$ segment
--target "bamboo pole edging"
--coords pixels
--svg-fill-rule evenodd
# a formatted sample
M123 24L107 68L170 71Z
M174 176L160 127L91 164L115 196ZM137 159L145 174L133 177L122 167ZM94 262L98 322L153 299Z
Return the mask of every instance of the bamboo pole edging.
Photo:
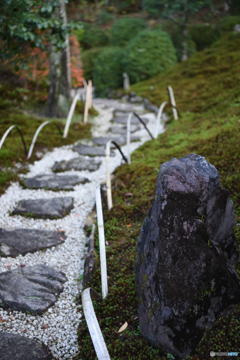
M72 102L67 118L64 129L63 138L65 138L69 135L68 134L72 119L76 106L77 102L80 98L80 93L78 92L75 96Z
M167 104L167 103L165 100L160 106L157 114L156 121L155 132L154 137L157 138L159 132L159 128L162 116L163 111L165 107Z
M27 160L29 160L33 152L34 147L37 139L42 129L49 124L54 124L57 128L61 136L62 136L61 129L51 120L47 120L49 121L46 121L39 126L36 131L33 137L32 142L30 146L29 151L27 156Z
M103 219L102 202L101 197L100 186L97 186L96 191L96 204L97 216L98 230L99 240L100 258L101 278L102 297L104 300L108 294L108 285L107 272L106 251L105 242L104 223Z
M132 112L128 115L127 122L127 133L126 137L127 147L127 156L128 164L132 163L131 162L131 154L130 150L131 136L131 121L133 113Z
M5 132L2 137L0 141L0 149L1 149L6 139L13 129L16 129L19 134L20 137L24 148L25 156L27 156L27 148L25 140L22 132L18 126L16 125L11 125Z
M154 137L150 131L142 118L135 112L133 113L135 116L144 127L147 132L151 138L152 139L154 139Z
M178 115L176 103L173 89L171 86L169 86L167 87L170 100L170 101L172 108L172 109L174 120L178 120Z
M105 156L106 154L106 180L107 196L107 200L108 210L110 210L111 209L113 205L112 198L112 193L111 178L110 167L109 169L110 162L110 158L111 144L112 142L113 141L109 140L106 145Z
M87 323L88 328L92 341L98 360L111 360L100 327L96 316L91 298L90 292L90 288L88 288L82 291L82 303L84 315Z

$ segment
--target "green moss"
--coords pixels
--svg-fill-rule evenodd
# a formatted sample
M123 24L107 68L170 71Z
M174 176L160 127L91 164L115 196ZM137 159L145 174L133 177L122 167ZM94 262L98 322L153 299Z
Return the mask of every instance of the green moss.
M240 245L240 152L239 141L240 121L239 76L240 37L231 35L215 44L212 48L200 53L185 63L178 65L166 74L136 85L134 89L138 94L147 97L158 105L166 99L166 86L170 84L174 87L177 101L181 114L180 120L169 124L166 132L154 140L146 143L133 153L131 165L124 165L117 169L113 186L113 200L114 206L111 211L104 210L106 231L108 272L109 280L109 296L102 302L100 297L94 298L94 306L112 359L167 360L171 354L165 354L149 345L140 334L138 325L137 300L135 289L135 265L136 243L144 219L152 203L154 196L156 179L160 165L174 157L181 157L191 153L197 153L206 157L219 170L222 185L228 189L235 204L236 222L235 232L238 249ZM240 308L238 304L229 315L222 316L206 334L193 355L186 358L190 360L207 360L210 351L238 351L240 340ZM80 353L75 360L86 359L90 360L96 358L86 325L83 322L79 329L79 343ZM100 281L99 264L97 264L91 287L100 294ZM129 326L121 335L117 332L120 327L126 320ZM202 291L202 301L210 293L210 287ZM130 199L125 193L132 193ZM237 269L240 276L240 265Z

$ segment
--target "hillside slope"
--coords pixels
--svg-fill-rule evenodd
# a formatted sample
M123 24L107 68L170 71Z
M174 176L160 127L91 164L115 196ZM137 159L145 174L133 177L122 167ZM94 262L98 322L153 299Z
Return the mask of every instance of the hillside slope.
M154 196L156 179L160 165L174 157L181 157L191 153L196 153L204 156L219 170L223 186L228 189L235 204L236 218L237 223L235 230L239 250L240 240L240 150L239 141L240 119L240 73L239 69L240 49L240 35L231 34L220 41L213 47L192 57L189 61L178 65L166 74L138 84L132 88L135 92L148 98L158 105L167 98L166 86L171 84L175 91L177 103L181 114L180 121L171 122L167 127L167 131L155 140L147 142L132 155L132 165L123 165L116 171L115 176L113 201L115 205L110 212L105 210L106 232L106 238L109 244L107 251L109 282L109 297L102 303L99 297L94 303L97 314L112 360L128 359L151 360L162 359L174 359L171 354L166 354L149 346L139 333L137 314L137 302L135 288L135 263L136 243L144 217L151 205ZM188 360L207 359L210 351L239 351L240 335L240 304L233 309L232 313L219 319L214 326L202 340L195 352ZM81 352L77 359L96 359L86 325L81 325L79 333L79 343ZM90 286L100 293L100 276L97 269ZM127 329L121 333L116 332L125 321L129 322ZM240 275L240 266L238 270Z

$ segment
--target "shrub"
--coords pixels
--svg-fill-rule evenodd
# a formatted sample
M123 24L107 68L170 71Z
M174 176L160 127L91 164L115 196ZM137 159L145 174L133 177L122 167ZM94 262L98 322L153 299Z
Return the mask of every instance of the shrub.
M121 48L115 47L108 47L103 49L99 54L94 62L93 82L96 89L96 94L100 96L108 96L113 89L117 89L118 87L122 87L122 81L123 66L122 64L125 52L125 50Z
M162 8L162 7L158 0L143 0L142 3L143 9L147 11L150 15L155 16L159 16L160 11Z
M138 36L132 39L128 44L126 51L125 67L126 71L129 75L132 82L137 82L151 77L166 70L177 62L175 49L170 38L168 34L162 31L158 30L146 30L141 32Z
M126 17L118 20L114 22L113 26L111 31L112 39L111 39L114 46L121 46L125 45L128 41L134 37L147 26L143 19Z
M84 74L84 78L88 80L93 79L94 62L98 55L102 50L104 48L92 48L94 49L85 50L82 55L81 58L83 66Z
M217 27L219 31L221 34L227 32L233 31L236 24L240 24L240 16L226 16L219 22Z
M196 49L198 50L202 50L208 47L220 37L220 33L219 32L216 28L209 24L198 24L190 27L189 32L190 37L194 42L196 45Z
M115 19L115 16L111 13L105 10L102 10L98 13L97 18L97 23L100 25L102 25L110 23Z
M82 23L83 27L83 30L77 31L76 34L81 45L84 49L88 49L108 45L109 41L109 36L107 32L96 26L86 23Z

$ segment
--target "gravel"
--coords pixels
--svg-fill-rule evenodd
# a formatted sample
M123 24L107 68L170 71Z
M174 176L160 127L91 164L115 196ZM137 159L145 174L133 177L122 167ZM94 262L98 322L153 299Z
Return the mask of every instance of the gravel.
M68 191L67 195L74 198L74 208L69 215L61 219L55 220L32 219L9 215L18 201L24 199L34 199L66 196L66 192L62 191L57 192L42 190L23 189L18 183L13 183L1 197L0 204L0 227L6 229L24 228L48 230L64 230L67 238L63 244L46 250L28 254L24 256L20 255L16 258L1 258L0 273L12 269L20 265L26 265L45 264L65 273L68 280L64 285L64 289L55 305L42 315L33 316L16 311L7 311L0 308L0 314L1 330L26 336L30 338L36 338L46 344L50 349L55 357L60 360L71 359L78 352L77 329L82 317L81 306L74 301L81 291L81 275L83 271L84 259L86 252L86 239L83 229L85 222L95 203L95 189L97 184L104 182L105 176L105 159L98 158L103 161L100 167L96 172L80 171L67 171L66 174L75 174L86 177L91 181L83 185L74 186L74 191ZM51 168L56 161L63 160L69 160L76 157L76 152L71 151L71 146L65 146L53 150L29 167L30 171L25 177L30 177L40 174L52 174ZM94 105L100 114L94 121L93 136L104 136L109 128L113 109L123 109L125 105L116 101L97 99ZM136 133L141 136L142 141L131 144L131 152L135 149L150 137L143 128ZM111 160L110 167L111 171L121 164L121 155L117 153ZM149 126L153 132L155 115L150 114L145 115L149 120ZM139 105L134 107L138 113L142 109ZM123 151L126 155L126 147L122 147Z

